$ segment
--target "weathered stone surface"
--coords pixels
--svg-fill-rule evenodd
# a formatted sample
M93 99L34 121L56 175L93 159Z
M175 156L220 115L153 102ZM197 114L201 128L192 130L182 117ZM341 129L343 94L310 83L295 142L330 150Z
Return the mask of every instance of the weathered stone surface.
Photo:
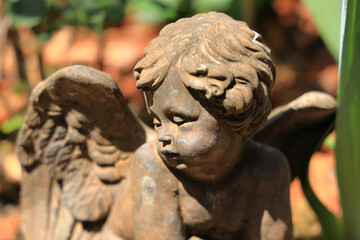
M173 239L221 239L225 240L238 239L292 239L292 228L289 198L290 171L289 164L293 172L313 150L313 146L298 145L295 149L291 144L298 144L296 136L308 140L314 145L322 138L332 120L335 107L333 100L318 101L320 95L314 93L276 111L263 129L271 109L270 98L275 76L275 67L270 57L270 50L262 43L260 35L248 28L246 24L219 13L207 13L180 20L165 27L146 49L144 58L135 66L134 75L137 80L137 87L144 91L149 113L154 120L154 130L147 127L130 112L116 84L109 75L87 67L77 66L62 69L40 84L34 89L24 124L18 136L18 156L24 170L22 185L23 234L25 239L33 240L52 239ZM284 144L290 135L292 140Z

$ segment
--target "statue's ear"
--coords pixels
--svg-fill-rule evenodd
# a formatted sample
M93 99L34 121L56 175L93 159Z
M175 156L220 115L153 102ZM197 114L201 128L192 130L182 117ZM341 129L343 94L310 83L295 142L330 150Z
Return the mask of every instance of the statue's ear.
M269 145L278 149L283 152L288 159L292 175L292 179L299 175L303 172L307 170L310 159L313 153L319 146L328 134L333 130L335 118L336 106L336 100L328 94L317 92L310 92L303 95L284 106L274 109L270 115L264 128L252 136L253 140Z
M126 104L116 83L109 75L94 69L82 66L74 66L59 70L50 77L39 84L32 92L28 108L23 125L19 132L17 141L18 157L23 168L22 193L21 201L23 220L23 233L27 239L67 239L71 237L75 228L83 234L93 234L100 229L108 214L113 203L116 186L122 183L121 179L127 177L133 153L138 147L148 140L153 131L145 127L143 123L135 117ZM82 229L85 222L93 223L88 229Z

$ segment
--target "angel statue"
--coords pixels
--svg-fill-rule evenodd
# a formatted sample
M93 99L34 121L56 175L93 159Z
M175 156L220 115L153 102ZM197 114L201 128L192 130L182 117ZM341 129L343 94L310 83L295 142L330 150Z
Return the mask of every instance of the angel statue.
M270 98L275 76L275 67L270 57L270 50L262 41L260 35L249 28L244 22L236 21L224 14L212 12L180 20L166 26L145 50L145 57L133 68L138 88L143 90L149 114L153 119L154 130L147 126L133 114L127 106L115 81L108 74L83 66L72 66L60 70L39 84L32 93L24 124L19 133L17 142L19 159L23 168L23 178L21 187L22 231L25 240L73 240L77 239L128 240L157 240L212 239L217 240L292 239L292 228L289 198L289 185L291 180L329 129L334 116L335 100L323 93L310 93L273 112L268 119L271 109Z

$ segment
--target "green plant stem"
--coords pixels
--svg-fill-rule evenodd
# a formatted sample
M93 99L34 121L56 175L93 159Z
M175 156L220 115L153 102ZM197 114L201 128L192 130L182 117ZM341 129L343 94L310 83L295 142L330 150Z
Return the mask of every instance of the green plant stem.
M360 230L359 226L360 220L360 126L360 70L359 66L360 60L360 49L359 45L360 41L360 4L358 0L343 0L341 31L340 66L340 75L338 95L338 107L336 123L337 136L336 151L338 180L343 211L344 229L342 239L356 240L360 238Z
M305 196L316 215L321 226L322 226L323 234L327 240L337 240L341 239L341 220L336 217L333 213L328 210L325 206L318 198L314 192L310 184L308 176L310 160L312 155L309 155L306 162L303 163L301 171L299 171L299 176ZM325 133L322 140L319 142L319 146L326 137L333 129L333 125L328 128L326 135ZM314 150L318 149L319 147L318 145Z

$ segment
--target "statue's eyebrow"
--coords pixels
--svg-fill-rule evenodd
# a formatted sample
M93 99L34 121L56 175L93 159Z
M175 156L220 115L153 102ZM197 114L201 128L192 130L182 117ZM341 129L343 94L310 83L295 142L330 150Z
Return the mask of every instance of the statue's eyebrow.
M189 120L194 120L198 119L200 112L200 108L199 110L198 106L195 107L191 110L185 107L181 108L178 104L177 106L171 106L165 109L164 113L166 117L170 119L174 117L175 116L181 117L181 118ZM149 114L150 116L156 118L158 117L158 115L155 110L154 106L153 105L149 107L148 106Z
M177 107L172 107L168 109L167 110L165 113L169 119L175 116L181 117L181 118L189 120L194 120L198 119L200 113L198 110L192 111L191 111L186 108L184 109L186 110L180 109Z

